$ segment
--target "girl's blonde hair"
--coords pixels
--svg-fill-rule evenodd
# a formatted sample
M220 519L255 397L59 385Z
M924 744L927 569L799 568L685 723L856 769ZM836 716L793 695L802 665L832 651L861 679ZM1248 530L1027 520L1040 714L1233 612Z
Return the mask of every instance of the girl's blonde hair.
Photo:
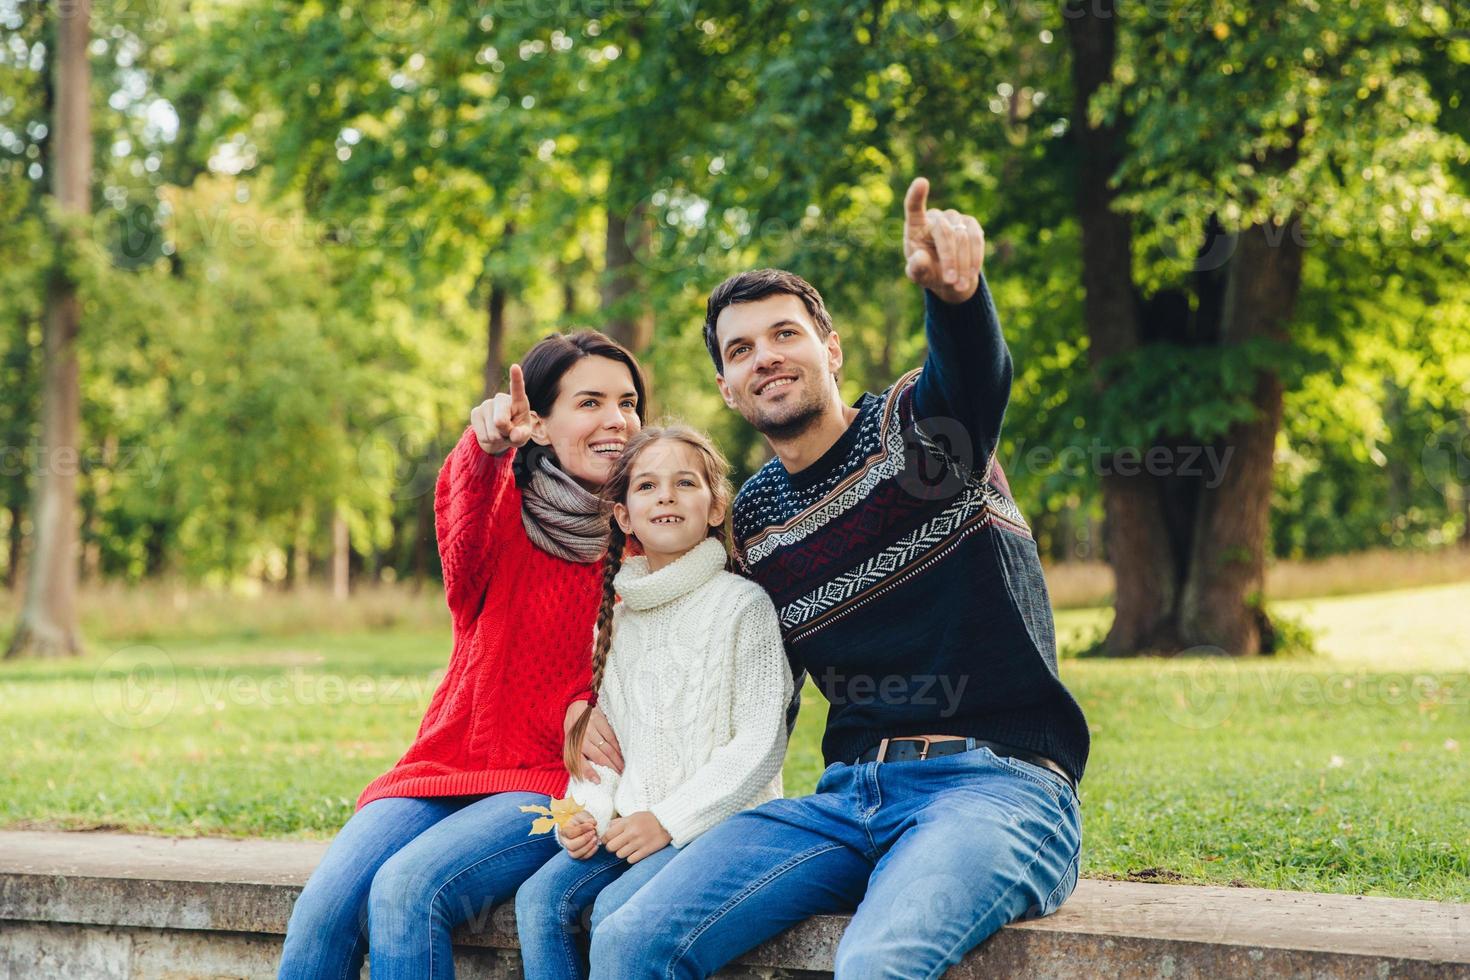
M643 451L659 441L677 441L693 449L701 463L704 477L712 496L712 505L722 509L724 517L720 524L709 529L709 536L720 540L727 556L726 570L735 570L731 556L730 507L734 492L729 479L729 464L708 436L684 424L668 423L643 429L626 444L601 491L602 509L610 524L609 547L605 562L602 598L596 622L596 640L592 656L592 691L600 691L611 643L615 591L614 580L623 562L627 538L613 516L613 505L626 502L634 465ZM590 709L581 714L569 732L564 751L564 762L570 774L579 775L582 764L582 748L591 715Z

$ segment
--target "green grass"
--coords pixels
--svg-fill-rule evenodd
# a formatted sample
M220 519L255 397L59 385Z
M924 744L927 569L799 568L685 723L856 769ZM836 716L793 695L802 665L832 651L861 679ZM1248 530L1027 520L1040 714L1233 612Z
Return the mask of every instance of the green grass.
M1319 656L1246 662L1063 660L1062 675L1086 709L1094 733L1092 756L1083 790L1085 874L1470 901L1470 652L1470 583L1352 597L1282 603L1274 608L1317 631ZM101 624L83 661L0 663L0 827L106 828L151 833L325 838L341 827L360 788L394 762L410 741L448 654L447 628L416 612L376 628L273 634L251 626L203 637L193 621L171 631L130 625L109 640ZM826 703L810 686L786 764L787 793L809 792L822 768L819 745ZM1078 648L1107 624L1106 610L1067 610L1057 615L1064 648Z

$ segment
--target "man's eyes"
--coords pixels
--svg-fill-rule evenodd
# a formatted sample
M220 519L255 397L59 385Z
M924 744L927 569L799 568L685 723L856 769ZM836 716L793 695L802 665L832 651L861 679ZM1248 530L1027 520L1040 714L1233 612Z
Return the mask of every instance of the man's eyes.
M742 345L730 350L729 357L736 357L750 349L748 345ZM797 332L793 329L788 328L780 330L776 335L777 337L783 339L789 336L795 336Z

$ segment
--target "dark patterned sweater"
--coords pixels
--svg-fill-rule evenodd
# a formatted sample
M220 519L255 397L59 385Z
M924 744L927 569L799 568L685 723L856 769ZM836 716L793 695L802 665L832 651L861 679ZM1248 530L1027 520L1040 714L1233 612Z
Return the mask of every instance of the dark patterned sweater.
M859 414L837 442L815 463L793 475L775 457L743 485L734 505L735 539L749 575L769 591L777 607L799 693L806 671L830 703L823 745L825 762L849 762L887 736L939 734L981 737L1046 755L1081 779L1089 751L1089 732L1081 709L1058 677L1052 611L1034 540L993 457L1011 384L1011 358L984 278L974 298L952 306L925 292L929 352L923 367L907 373L881 395L866 393L854 404Z

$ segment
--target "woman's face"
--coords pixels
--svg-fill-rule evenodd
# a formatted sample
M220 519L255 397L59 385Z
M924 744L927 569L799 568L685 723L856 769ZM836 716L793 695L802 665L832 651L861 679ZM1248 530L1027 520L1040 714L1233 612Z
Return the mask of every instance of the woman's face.
M628 440L639 431L641 424L637 414L637 396L630 371L620 362L599 355L580 358L561 378L557 398L547 415L532 414L532 439L538 444L552 449L561 468L589 490L595 492L601 488Z

